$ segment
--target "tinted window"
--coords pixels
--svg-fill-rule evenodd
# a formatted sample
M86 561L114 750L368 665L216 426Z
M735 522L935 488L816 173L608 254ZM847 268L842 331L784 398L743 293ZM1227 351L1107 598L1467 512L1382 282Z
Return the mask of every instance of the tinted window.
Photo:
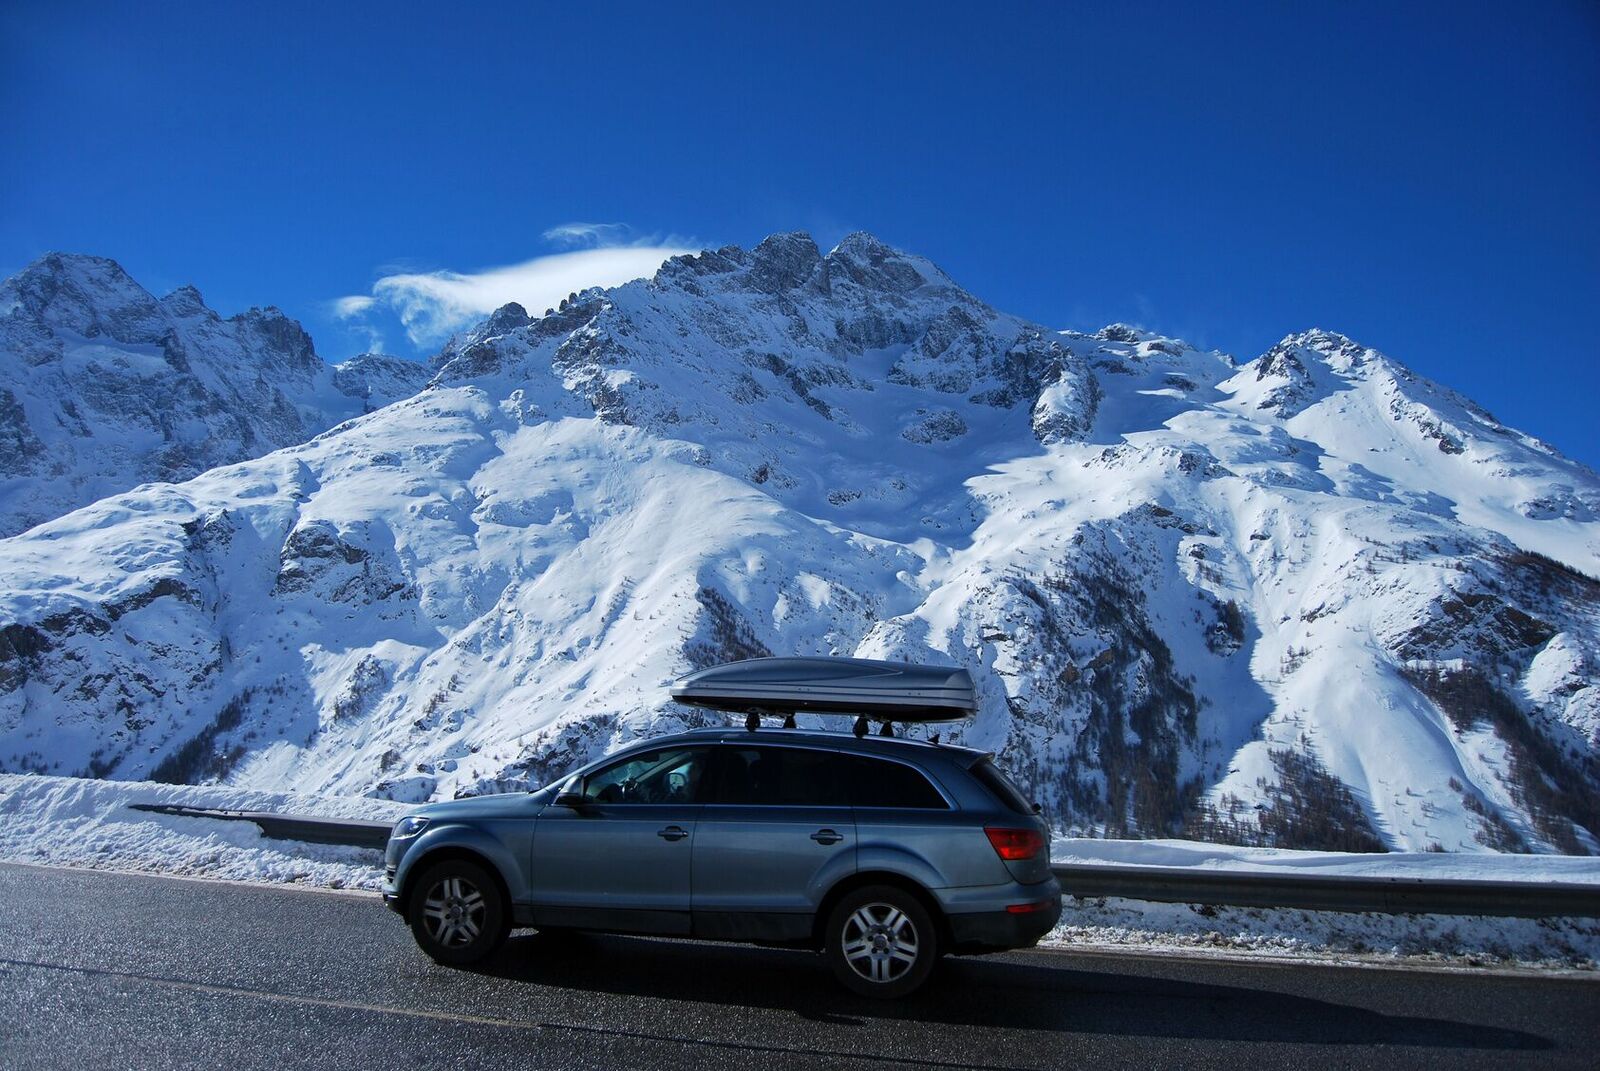
M787 806L847 806L849 802L845 772L845 757L834 752L784 747L724 747L719 749L718 789L710 802L733 804Z
M924 775L914 768L897 762L854 756L851 760L851 791L853 803L859 807L874 807L948 809L948 804Z
M1032 804L1022 792L986 757L973 766L970 771L985 788L1001 803L1009 809L1020 814L1031 815L1035 813Z
M703 748L677 748L651 751L637 754L591 774L584 780L582 794L590 801L601 804L664 804L696 802L702 780L708 765L708 752Z

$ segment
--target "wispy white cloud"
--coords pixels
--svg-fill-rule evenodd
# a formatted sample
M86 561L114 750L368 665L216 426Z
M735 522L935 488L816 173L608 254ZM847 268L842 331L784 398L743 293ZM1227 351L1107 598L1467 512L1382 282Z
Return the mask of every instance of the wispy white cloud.
M351 295L334 299L327 303L328 310L337 320L346 322L347 328L354 336L365 339L365 352L380 353L385 351L384 336L381 330L370 321L369 315L378 304L378 298L368 295Z
M647 241L641 242L626 224L612 223L570 222L549 228L543 235L546 240L560 245L606 247L653 244Z
M450 271L399 272L383 276L373 286L371 295L355 295L335 300L334 313L342 319L365 319L382 307L399 317L411 341L418 346L434 345L509 302L519 303L536 316L573 292L596 286L614 286L652 274L668 257L698 251L691 243L678 239L630 238L631 230L622 224L567 223L550 229L544 237L555 244L587 246L514 264L469 272Z
M376 303L376 298L366 295L353 295L338 298L331 302L332 312L338 319L350 319L358 316L370 310Z

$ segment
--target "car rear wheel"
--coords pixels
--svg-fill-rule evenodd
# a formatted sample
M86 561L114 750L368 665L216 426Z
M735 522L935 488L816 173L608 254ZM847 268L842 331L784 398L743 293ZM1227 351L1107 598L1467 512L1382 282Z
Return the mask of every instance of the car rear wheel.
M478 962L493 953L504 941L509 930L507 905L496 880L484 867L465 859L449 859L430 866L416 879L408 918L417 943L435 961L450 965L463 965Z
M830 913L824 951L839 982L856 993L870 997L891 998L902 997L916 990L926 981L939 954L937 933L930 914L916 896L895 886L870 886L846 895Z

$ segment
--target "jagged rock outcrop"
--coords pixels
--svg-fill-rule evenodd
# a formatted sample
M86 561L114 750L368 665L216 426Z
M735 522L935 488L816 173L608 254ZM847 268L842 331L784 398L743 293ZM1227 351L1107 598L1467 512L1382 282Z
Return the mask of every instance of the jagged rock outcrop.
M0 536L10 535L96 499L152 480L183 480L219 465L242 461L309 438L335 424L416 392L429 378L425 366L371 353L332 367L316 356L310 337L297 323L275 308L253 309L225 319L206 307L197 289L185 286L158 300L107 258L50 253L0 286L0 434Z

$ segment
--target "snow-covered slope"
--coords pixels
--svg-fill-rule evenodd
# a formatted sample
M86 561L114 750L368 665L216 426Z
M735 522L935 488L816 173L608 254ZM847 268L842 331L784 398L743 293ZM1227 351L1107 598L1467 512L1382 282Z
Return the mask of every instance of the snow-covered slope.
M208 308L191 286L155 299L110 259L51 253L0 285L0 535L10 535L104 496L153 480L178 480L304 440L341 421L418 391L431 373L421 364L370 353L334 367L317 358L307 333L276 309L253 309L225 320Z
M983 710L957 737L998 752L1062 830L1117 835L1194 835L1322 848L1597 850L1600 827L1600 477L1369 349L1326 331L1294 335L1248 365L1119 325L1092 336L1051 331L990 309L930 263L857 233L824 257L804 234L672 260L652 279L578 295L541 318L510 306L447 348L430 389L302 444L195 478L109 497L0 545L0 766L186 781L220 777L239 786L415 800L543 780L626 739L712 716L671 707L665 685L688 667L762 653L831 653L956 662L974 670Z

